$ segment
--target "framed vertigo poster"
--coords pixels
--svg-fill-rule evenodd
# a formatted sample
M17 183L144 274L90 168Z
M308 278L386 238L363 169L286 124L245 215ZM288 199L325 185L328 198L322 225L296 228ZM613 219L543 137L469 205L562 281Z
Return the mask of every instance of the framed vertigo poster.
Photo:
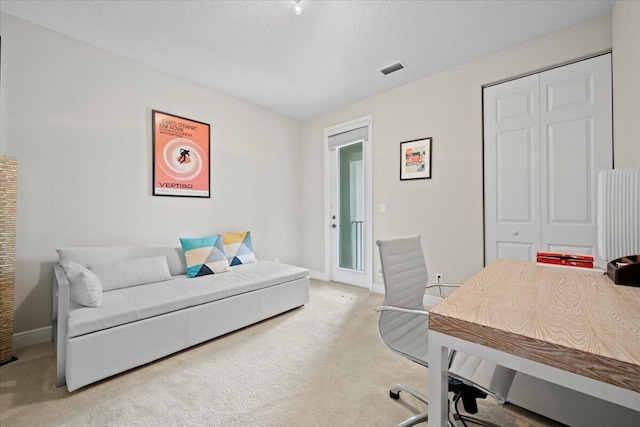
M209 124L204 123L162 112L153 109L152 115L153 149L153 196L173 196L210 198L210 128Z

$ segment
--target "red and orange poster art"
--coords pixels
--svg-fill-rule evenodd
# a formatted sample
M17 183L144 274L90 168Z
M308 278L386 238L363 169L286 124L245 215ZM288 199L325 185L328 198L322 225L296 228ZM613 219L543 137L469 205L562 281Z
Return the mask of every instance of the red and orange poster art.
M208 124L153 110L152 114L154 163L153 168L153 194L163 196L210 197L210 128Z

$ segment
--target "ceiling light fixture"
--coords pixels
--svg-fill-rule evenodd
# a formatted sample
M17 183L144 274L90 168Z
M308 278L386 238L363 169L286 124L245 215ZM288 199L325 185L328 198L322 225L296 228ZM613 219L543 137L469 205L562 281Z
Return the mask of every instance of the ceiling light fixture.
M300 15L302 11L301 2L301 0L294 0L295 6L295 11L296 15Z

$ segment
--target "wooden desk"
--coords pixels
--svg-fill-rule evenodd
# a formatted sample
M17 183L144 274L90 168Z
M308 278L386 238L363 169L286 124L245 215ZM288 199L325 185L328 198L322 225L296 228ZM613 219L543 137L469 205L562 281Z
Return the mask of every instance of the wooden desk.
M615 285L607 276L539 266L534 263L498 259L491 263L433 309L429 321L429 363L430 369L429 396L429 417L431 424L445 426L447 418L447 361L448 349L454 349L469 353L533 376L640 411L640 288Z

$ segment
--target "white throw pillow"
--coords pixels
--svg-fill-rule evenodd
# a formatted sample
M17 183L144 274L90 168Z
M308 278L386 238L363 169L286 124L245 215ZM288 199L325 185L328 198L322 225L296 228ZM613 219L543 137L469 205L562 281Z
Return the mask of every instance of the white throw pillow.
M171 276L168 265L167 255L145 258L140 258L105 264L92 264L89 267L100 280L104 291L112 290L150 283L170 280Z
M102 284L96 275L91 271L85 267L74 262L68 262L63 267L70 283L70 298L77 303L89 307L97 307L101 305L103 295Z

